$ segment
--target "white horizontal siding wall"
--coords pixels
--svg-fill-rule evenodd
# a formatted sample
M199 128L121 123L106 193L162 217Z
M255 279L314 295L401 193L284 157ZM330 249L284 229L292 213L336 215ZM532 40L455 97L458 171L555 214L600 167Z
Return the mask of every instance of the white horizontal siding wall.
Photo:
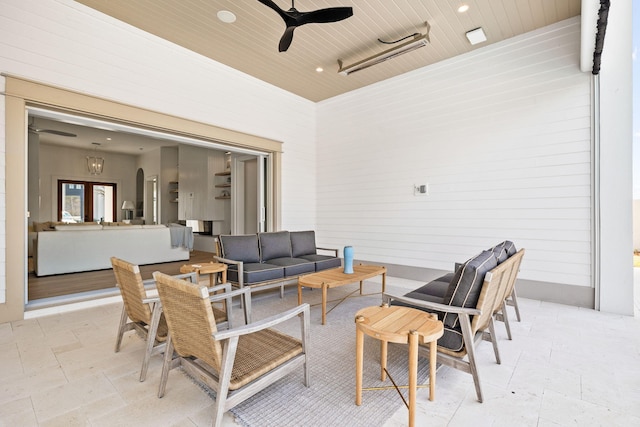
M579 71L579 22L576 18L454 58L318 104L318 234L325 244L336 246L353 245L357 260L448 270L481 250L508 238L527 251L520 278L590 287L591 245L590 220L591 163L590 120L590 76ZM429 183L429 196L413 196L413 185Z
M315 104L311 102L144 32L70 0L0 0L0 72L22 77L152 110L269 138L283 142L282 175L282 227L286 229L306 229L315 227ZM0 259L0 303L4 301L6 285L4 278L5 260L4 255ZM4 185L0 190L0 232L4 238ZM3 143L0 147L0 183L4 183L4 166L5 152ZM4 121L4 98L0 98L0 120ZM5 241L2 237L0 251L4 253ZM4 143L4 132L1 132L0 142Z

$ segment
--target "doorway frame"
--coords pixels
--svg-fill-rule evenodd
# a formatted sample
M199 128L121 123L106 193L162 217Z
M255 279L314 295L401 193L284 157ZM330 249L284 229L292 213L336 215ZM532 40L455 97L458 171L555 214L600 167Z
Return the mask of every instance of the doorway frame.
M186 137L216 144L223 144L231 148L250 149L268 153L273 160L271 191L274 196L271 201L268 230L278 230L281 223L281 172L282 142L219 127L77 92L2 73L5 80L5 114L6 180L13 183L6 188L6 223L12 227L6 227L5 248L6 277L5 300L0 305L0 323L24 319L27 278L27 239L28 229L27 192L27 147L27 108L39 108L161 132L180 137Z

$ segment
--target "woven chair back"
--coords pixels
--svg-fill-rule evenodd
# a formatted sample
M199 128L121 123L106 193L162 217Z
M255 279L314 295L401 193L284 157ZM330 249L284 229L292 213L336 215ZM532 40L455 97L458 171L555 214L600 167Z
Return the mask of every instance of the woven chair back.
M148 303L142 303L146 296L143 283L138 266L112 256L111 261L116 281L120 290L128 317L134 322L142 322L146 324L150 323L152 314Z
M206 286L202 286L161 273L155 272L154 276L173 345L176 352L182 357L194 357L199 359L219 371L222 353L221 344L213 339L212 334L217 332L216 324L208 293Z

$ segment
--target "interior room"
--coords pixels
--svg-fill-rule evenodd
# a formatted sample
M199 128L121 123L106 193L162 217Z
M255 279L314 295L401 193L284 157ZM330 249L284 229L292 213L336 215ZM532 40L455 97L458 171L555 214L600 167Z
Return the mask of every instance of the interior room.
M12 425L296 425L407 425L413 413L416 425L640 425L638 405L640 376L640 295L633 265L633 102L637 44L632 3L586 0L497 2L492 0L424 2L410 0L206 1L0 0L0 297L0 419ZM119 324L129 316L108 261L115 250L141 257L140 280L194 270L214 260L216 235L248 236L314 232L313 247L332 249L341 262L378 266L378 275L353 283L300 285L300 275L285 286L254 292L248 305L239 280L251 273L225 263L233 288L217 290L236 294L225 319L207 339L228 339L246 324L289 315L293 323L272 328L303 343L308 319L309 345L295 344L292 357L304 365L218 416L216 392L193 381L184 367L169 370L171 358L154 353L154 337L167 339L155 293L145 303L156 316L118 341ZM478 344L460 341L477 368L456 368L425 356L437 353L424 341L414 363L414 340L389 346L388 369L408 388L399 390L408 405L382 379L383 341L369 335L359 342L354 318L362 308L379 306L386 295L401 298L449 274L446 292L468 264L501 242L525 251L515 282L521 317L506 302L505 285L494 291L495 305L485 310L483 325L429 318L461 336L475 334ZM494 274L477 282L472 307L456 307L450 294L446 304L477 320ZM363 349L365 390L357 406L357 355ZM183 288L201 290L225 278L196 272L200 284ZM265 264L263 246L251 246L254 264ZM216 326L215 308L205 301L208 323ZM187 360L178 348L174 364ZM417 371L419 387L406 375Z
M193 232L193 253L188 256L192 262L210 261L216 252L215 235L254 233L262 226L258 214L263 198L258 199L258 188L263 188L262 179L267 171L257 174L257 166L265 157L245 150L230 151L221 143L214 149L195 140L191 141L115 124L47 111L37 110L29 114L29 174L29 221L28 254L29 278L26 309L61 303L68 299L95 298L117 294L111 271L97 270L84 265L80 255L67 252L68 266L48 253L48 248L38 237L60 225L100 224L105 226L179 224L190 228ZM62 242L53 241L51 250L57 253ZM96 161L100 162L99 170L91 170ZM47 268L46 264L56 262L56 269ZM99 238L92 247L105 245ZM81 186L83 191L80 195L76 189ZM236 185L232 187L232 178L236 178Z

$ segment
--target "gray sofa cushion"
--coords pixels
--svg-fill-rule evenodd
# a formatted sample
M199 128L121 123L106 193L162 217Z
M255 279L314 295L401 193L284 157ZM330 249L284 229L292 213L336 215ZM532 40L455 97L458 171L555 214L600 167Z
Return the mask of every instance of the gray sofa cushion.
M517 252L515 245L513 242L507 240L489 249L491 251L496 255L499 264L501 263Z
M280 279L284 278L284 268L280 266L264 263L243 263L243 279L244 285L249 285L260 282ZM239 282L237 266L233 265L229 265L227 275L228 280L234 282Z
M292 253L292 256L298 258L304 255L313 255L317 253L315 239L315 231L297 231L295 232L290 232L290 237Z
M258 238L260 246L261 259L264 263L272 259L288 257L292 257L290 234L288 231L280 231L278 232L272 232L258 233Z
M315 263L315 271L320 271L328 269L333 268L341 267L342 263L340 258L335 257L331 256L314 254L308 255L302 255L298 257Z
M449 305L470 308L476 306L484 279L486 273L497 266L497 259L493 251L483 251L463 264L455 273L444 297L443 303ZM447 313L442 322L448 327L453 328L458 325L458 318L457 314Z
M454 273L450 273L433 280L421 287L412 291L412 292L405 294L405 296L418 299L423 299L429 301L440 303L444 303L444 298L451 282L454 276ZM428 295L428 298L423 297Z
M300 258L284 257L282 258L275 258L268 260L269 264L277 265L284 268L284 273L285 277L294 276L307 273L315 272L315 263Z
M246 263L260 263L260 256L258 244L258 236L254 234L252 235L219 235L219 240L223 258L239 261Z

